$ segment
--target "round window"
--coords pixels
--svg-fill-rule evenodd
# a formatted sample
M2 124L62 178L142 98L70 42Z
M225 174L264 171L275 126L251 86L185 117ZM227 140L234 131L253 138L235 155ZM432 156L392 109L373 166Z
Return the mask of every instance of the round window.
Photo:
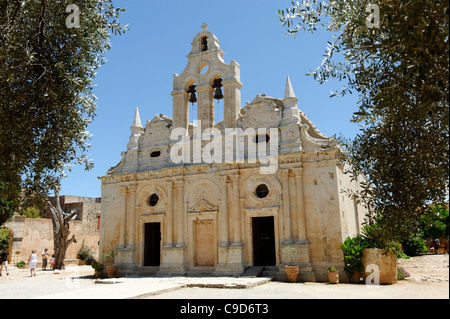
M268 196L269 190L266 184L261 184L256 188L255 193L258 198L264 198Z
M149 205L152 207L156 206L159 200L159 196L155 193L151 195L149 199Z

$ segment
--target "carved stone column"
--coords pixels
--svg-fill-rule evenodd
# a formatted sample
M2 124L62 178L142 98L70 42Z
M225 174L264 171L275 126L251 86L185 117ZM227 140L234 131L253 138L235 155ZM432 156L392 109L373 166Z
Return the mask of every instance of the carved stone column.
M288 174L289 174L288 170L281 170L280 172L282 185L283 211L283 244L288 244L292 242L291 225L290 207L289 190Z
M175 202L176 204L175 225L174 229L175 233L174 239L177 247L181 248L185 247L184 240L184 195L184 180L175 180L176 194L176 198Z
M231 175L230 178L232 182L232 203L233 205L231 210L233 213L233 241L232 246L242 246L241 233L241 205L239 197L239 175L237 174L235 175Z
M304 205L304 198L303 175L303 168L298 168L294 170L295 172L296 183L297 189L296 193L297 203L298 237L302 241L307 241L306 226L306 221Z
M224 247L228 247L229 243L228 231L228 214L229 210L228 201L229 196L228 191L228 176L220 176L220 184L222 195L220 211L219 220L219 230L220 246Z
M168 181L167 183L166 181L167 193L168 196L167 201L167 208L165 222L165 237L164 235L165 241L164 246L169 247L173 246L174 242L174 236L173 232L174 226L174 214L173 193L173 183L172 181Z
M126 234L127 234L126 247L134 249L136 248L135 241L135 232L136 210L136 194L137 186L133 185L132 186L128 186L128 190L127 213Z
M297 239L299 231L298 230L298 218L297 191L295 175L295 171L291 169L289 169L288 177L289 189L290 214L291 228L291 235L293 240Z
M239 174L228 175L226 179L226 184L228 204L227 206L228 210L227 216L229 228L229 240L231 243L228 247L226 265L222 268L222 272L231 275L236 275L241 274L244 269L243 262L243 245L241 235L241 224L244 220L241 218L243 209L243 201L240 200L239 193Z
M117 247L124 248L125 248L127 243L126 239L126 235L127 213L127 197L128 187L125 185L120 187L121 199L120 219L119 238L119 246Z

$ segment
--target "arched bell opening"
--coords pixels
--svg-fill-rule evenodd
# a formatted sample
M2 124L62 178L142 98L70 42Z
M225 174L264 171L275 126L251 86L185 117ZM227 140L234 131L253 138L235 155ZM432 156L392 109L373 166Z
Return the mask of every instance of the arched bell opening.
M202 38L201 36L200 42L200 46L201 52L207 51L208 49L208 41L207 36L203 36Z
M222 81L223 83L223 78L221 77L217 77L213 79L211 87L214 89L213 97L214 105L214 114L216 114L215 119L215 123L217 123L221 122L224 118L224 112L223 101L220 101L224 99L223 86Z
M193 123L197 118L197 104L198 100L197 91L197 83L193 81L189 81L186 86L185 89L186 95L187 93L188 104L187 108L189 118L188 119L188 123Z

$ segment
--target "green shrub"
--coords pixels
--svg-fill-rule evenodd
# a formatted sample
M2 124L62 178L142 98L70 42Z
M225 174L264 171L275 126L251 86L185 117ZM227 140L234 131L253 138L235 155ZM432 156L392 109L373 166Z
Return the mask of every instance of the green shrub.
M4 227L0 227L0 252L4 252L2 251L9 248L10 233L9 229Z
M20 261L16 263L16 267L18 268L22 268L25 267L25 262L24 261Z
M361 272L363 270L362 259L362 251L365 247L364 238L359 234L354 237L347 237L345 241L341 244L341 248L344 254L344 263L345 265L344 270L349 273L357 272Z
M94 259L93 254L89 249L82 247L78 252L79 259L87 262L87 264L91 264Z
M30 206L31 207L27 207L20 210L19 214L28 218L41 218L40 212L37 208Z
M91 265L94 270L97 271L103 271L104 269L104 265L95 260L93 260Z
M425 240L419 237L412 237L408 239L403 241L402 243L405 254L409 256L416 256L420 254L428 251L428 249L425 244L427 244Z

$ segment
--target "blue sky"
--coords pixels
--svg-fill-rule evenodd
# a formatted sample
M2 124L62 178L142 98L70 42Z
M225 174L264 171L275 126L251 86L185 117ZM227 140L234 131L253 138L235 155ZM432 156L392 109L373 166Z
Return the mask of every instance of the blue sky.
M81 166L75 166L63 181L61 195L101 197L101 183L98 177L105 175L107 170L119 162L121 152L126 150L135 109L138 106L143 125L159 113L172 117L172 82L174 73L180 74L185 68L192 41L205 21L209 26L208 30L214 33L219 40L221 49L225 52L224 60L228 63L233 59L240 64L242 88L242 106L259 94L283 98L286 76L289 75L295 93L299 100L298 106L326 136L341 134L348 138L355 137L359 127L350 121L353 112L357 110L357 96L348 95L344 97L330 98L330 91L339 89L343 84L336 81L320 85L311 77L304 74L320 65L330 35L325 32L301 33L296 38L286 35L287 29L281 25L277 13L278 9L284 9L290 5L291 0L229 0L225 1L185 0L162 1L144 0L116 0L115 4L126 9L120 20L122 24L129 24L130 30L123 35L111 38L112 48L107 54L108 62L98 70L96 79L97 115L88 130L93 134L89 154L94 163L94 168L86 173Z

